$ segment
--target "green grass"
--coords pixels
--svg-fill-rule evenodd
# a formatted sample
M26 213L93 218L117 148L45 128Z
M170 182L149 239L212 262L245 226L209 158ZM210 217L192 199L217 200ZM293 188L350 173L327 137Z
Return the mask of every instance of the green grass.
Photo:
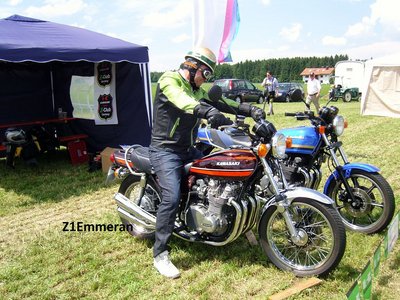
M182 272L182 278L175 280L167 280L158 275L152 267L152 243L135 239L124 232L63 232L63 222L75 222L115 224L119 223L112 195L118 190L118 183L107 187L104 183L105 175L100 172L89 173L87 165L71 166L67 152L62 150L51 156L41 156L38 169L31 169L18 160L15 170L5 169L4 158L0 160L0 299L206 299L263 299L294 284L300 280L289 273L280 271L267 260L260 247L250 245L244 237L224 247L218 247L189 243L174 237L171 242L173 260ZM344 103L340 101L335 104L350 123L342 138L350 160L366 162L377 165L394 189L397 207L400 203L400 185L398 133L400 119L366 116L360 116L359 102ZM318 286L306 290L290 299L345 299L345 294L372 255L384 234L369 236L348 232L346 252L339 266ZM373 299L396 299L400 291L400 251L398 243L388 260L381 262L380 276L373 280ZM278 128L301 125L308 125L306 121L299 122L283 116L284 112L296 112L304 108L301 103L274 103L275 115L268 118ZM326 103L323 97L321 104Z

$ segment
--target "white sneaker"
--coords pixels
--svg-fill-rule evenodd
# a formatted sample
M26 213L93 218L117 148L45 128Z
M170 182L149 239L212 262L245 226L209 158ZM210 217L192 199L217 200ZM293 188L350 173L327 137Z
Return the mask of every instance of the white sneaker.
M173 264L170 260L168 251L166 250L154 258L154 267L158 270L160 274L169 278L177 278L181 275L179 271Z

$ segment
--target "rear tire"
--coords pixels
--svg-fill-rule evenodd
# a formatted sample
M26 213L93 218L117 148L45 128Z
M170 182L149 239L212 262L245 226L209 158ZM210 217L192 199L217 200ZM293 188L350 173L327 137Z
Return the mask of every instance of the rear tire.
M310 276L321 276L326 275L338 265L345 251L346 239L345 228L338 213L333 207L322 204L312 199L305 198L294 200L289 207L289 212L292 218L295 227L303 233L303 237L301 243L297 244L292 241L282 214L278 212L276 206L271 206L264 212L259 225L259 235L262 248L272 263L281 269L293 272L297 276L301 277Z
M158 187L153 181L152 178L148 178L148 181L146 185L144 195L139 200L139 192L141 191L140 184L140 177L132 175L128 175L122 182L118 191L126 197L130 199L130 201L138 205L145 210L151 214L156 215L156 210L161 200L161 193ZM129 234L133 236L138 238L145 239L154 240L155 236L155 230L147 230L137 225L133 224L126 220L121 217L121 220L124 225L130 225L126 227Z

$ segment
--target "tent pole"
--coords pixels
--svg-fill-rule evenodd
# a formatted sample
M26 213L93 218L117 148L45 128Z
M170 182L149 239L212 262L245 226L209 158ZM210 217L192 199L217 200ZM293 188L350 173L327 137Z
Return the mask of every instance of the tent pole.
M53 79L53 73L51 68L50 72L51 86L52 101L53 109L53 115L55 112L55 101L54 94Z

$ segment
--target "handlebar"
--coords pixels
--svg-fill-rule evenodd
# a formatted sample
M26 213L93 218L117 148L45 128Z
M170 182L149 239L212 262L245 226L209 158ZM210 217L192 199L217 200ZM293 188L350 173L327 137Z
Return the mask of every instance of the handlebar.
M288 116L292 117L293 116L297 116L297 113L292 113L286 112L285 111L284 116Z

